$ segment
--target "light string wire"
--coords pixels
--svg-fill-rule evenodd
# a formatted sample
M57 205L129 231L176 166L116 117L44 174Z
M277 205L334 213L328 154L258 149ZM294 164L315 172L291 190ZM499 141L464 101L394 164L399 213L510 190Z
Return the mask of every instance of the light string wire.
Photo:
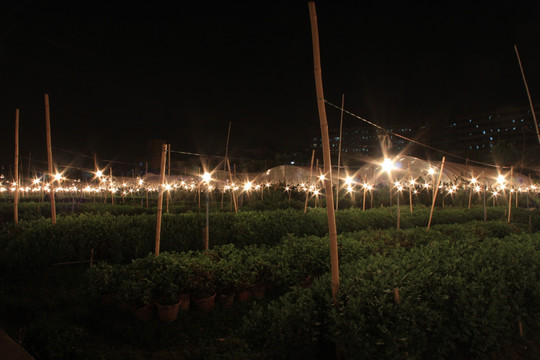
M345 109L340 106L334 104L325 99L324 102L333 107L353 117L362 121L383 131L387 133L403 139L418 145L441 153L446 155L466 161L467 163L470 162L481 165L503 169L508 169L511 167L487 163L469 159L460 156L431 146L420 142L397 133L391 131L386 129L381 126L366 119Z

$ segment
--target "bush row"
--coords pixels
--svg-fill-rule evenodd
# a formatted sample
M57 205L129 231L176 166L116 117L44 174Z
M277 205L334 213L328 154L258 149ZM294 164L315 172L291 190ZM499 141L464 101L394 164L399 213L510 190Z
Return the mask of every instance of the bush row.
M0 232L0 261L3 266L20 271L38 270L53 263L88 259L92 248L96 259L106 259L114 263L126 263L135 258L143 257L154 248L156 217L148 214L125 216L83 214L75 216L59 217L55 226L51 226L49 219L4 224ZM311 209L305 214L301 211L289 209L262 212L212 213L210 217L210 246L233 244L240 247L256 244L274 245L288 234L299 236L309 235L322 236L327 233L327 215L325 209ZM177 252L200 249L202 244L202 232L205 222L204 214L196 213L164 215L161 230L161 250ZM379 208L366 211L357 209L345 210L336 213L337 226L340 234L367 229L382 229L396 227L396 208ZM433 217L433 224L451 224L483 219L483 208L468 209L452 209L438 210ZM412 214L402 210L401 219L401 228L425 227L429 216L429 209L418 209ZM537 212L531 212L521 209L514 209L512 222L523 228L528 226L530 215L532 231L540 228L540 217ZM488 219L505 219L505 208L488 208Z
M398 238L385 233L382 238L393 239L396 246L402 244L405 239L417 245L408 249L398 246L386 253L374 252L367 256L364 251L341 255L348 260L342 261L337 306L332 305L329 273L319 277L308 289L298 287L266 305L256 305L246 318L237 336L246 341L254 353L267 353L271 358L322 358L332 353L335 343L346 359L466 359L496 350L500 345L519 337L519 328L526 330L538 326L537 320L540 313L540 234L510 234L502 238L489 237L502 231L503 224L495 224L494 228L487 226L470 226L447 228L441 227L429 232L416 231ZM374 239L377 243L386 239Z

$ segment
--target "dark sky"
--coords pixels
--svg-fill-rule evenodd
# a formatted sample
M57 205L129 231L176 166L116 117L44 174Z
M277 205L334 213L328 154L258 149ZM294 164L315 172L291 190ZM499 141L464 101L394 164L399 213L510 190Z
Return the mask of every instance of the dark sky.
M172 7L155 2L23 0L0 2L0 164L11 164L13 157L14 110L20 107L20 154L46 159L43 93L50 95L53 146L89 155L96 152L100 158L130 159L145 154L147 138L163 138L177 150L219 154L224 152L228 123L232 121L231 147L244 148L269 145L276 152L302 149L319 126L314 85L311 34L307 1L241 2L198 2ZM540 99L540 1L460 2L318 1L317 7L325 98L337 104L345 93L346 108L382 125L402 124L408 126L425 123L434 126L444 117L501 111L510 106L529 106L513 46L518 46L533 98ZM339 127L339 111L327 108L330 127ZM352 125L356 120L346 118Z

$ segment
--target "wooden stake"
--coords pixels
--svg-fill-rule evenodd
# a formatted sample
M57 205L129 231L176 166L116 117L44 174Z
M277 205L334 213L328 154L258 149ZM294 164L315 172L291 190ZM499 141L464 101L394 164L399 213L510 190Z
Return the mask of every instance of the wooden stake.
M223 170L226 171L227 169L228 150L229 144L230 135L231 127L231 122L229 122L228 130L227 135L226 145L224 162L223 165L224 165ZM225 193L223 190L221 198L221 209L223 209L224 193Z
M113 184L112 167L109 168L110 172L110 179L109 183L111 187L111 203L113 207L114 205L114 187L111 185Z
M339 288L339 268L337 238L337 233L333 200L332 178L332 174L328 126L325 108L321 69L319 43L318 28L316 10L314 1L308 3L310 14L314 64L314 71L318 109L322 138L323 156L325 175L325 181L324 179L326 197L328 220L330 244L331 267L332 281L332 297L334 305L337 305L337 295Z
M54 176L53 171L53 163L52 152L51 137L50 116L50 112L49 99L48 94L44 94L45 107L46 125L47 150L48 160L48 170L49 176ZM51 213L51 217L52 225L56 225L56 214L55 199L54 182L54 178L50 183L50 191Z
M146 207L148 210L149 206L149 202L148 187L146 187ZM148 162L146 162L145 165L145 173L147 176L148 172Z
M310 171L309 179L306 192L305 205L304 210L304 214L306 214L309 197L309 192L312 178L313 162L314 162L315 148L312 152L312 156L311 160Z
M520 58L517 47L517 45L514 45L514 47L518 61L520 68L524 84L527 94L532 114L539 143L540 143L540 134L534 108L531 97L528 85L525 76L524 72Z
M340 173L341 161L340 163L341 156L342 134L343 117L344 111L344 94L342 94L342 104L341 108L340 125L339 141L338 150L338 154L337 175L336 196L336 210L338 210L339 206L340 181Z
M14 208L14 221L17 225L18 221L18 210L19 188L18 163L19 163L19 109L16 109L15 116L15 148L14 171L14 180L16 188L15 187Z
M91 252L90 256L89 267L92 267L93 266L93 262L94 248L91 248Z
M169 143L168 148L168 158L167 162L168 174L168 182L170 178L171 166L171 146ZM169 205L170 195L170 191L167 191L166 206L166 212L169 213Z
M510 223L511 217L512 199L513 181L513 165L511 166L510 177L510 187L509 191L508 212L508 217L507 222ZM517 194L516 197L517 199Z
M231 170L229 159L228 158L226 159L229 175L229 177L231 185L231 192L234 205L235 212L237 215L238 211L238 207L234 189L232 185L233 184L233 180Z
M163 143L162 148L161 160L160 175L160 186L158 195L157 212L156 236L155 247L155 255L158 256L160 251L160 235L162 215L163 195L164 188L165 168L167 149L167 145Z
M472 208L471 207L472 200L473 186L471 186L471 187L469 196L468 209ZM471 172L471 177L474 178L474 173Z
M445 159L445 157L442 158L442 159L440 171L436 186L435 186L433 195L432 206L431 208L429 220L427 228L429 231L431 224L432 218L435 204L439 186L442 177Z

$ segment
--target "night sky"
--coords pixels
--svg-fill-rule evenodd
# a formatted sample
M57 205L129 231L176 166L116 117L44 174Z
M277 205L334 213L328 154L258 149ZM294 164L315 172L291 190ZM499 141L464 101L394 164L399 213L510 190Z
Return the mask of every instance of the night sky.
M310 23L307 1L241 2L205 2L173 7L151 2L115 2L103 1L79 2L29 0L25 1L2 1L0 7L0 164L12 165L15 108L20 108L20 155L46 160L43 93L50 94L53 147L105 159L132 159L145 155L147 139L159 138L171 143L174 150L222 155L225 147L228 123L232 122L231 144L237 151L262 146L274 152L301 151L308 145L310 136L320 134L315 93ZM347 109L384 126L427 124L435 127L443 118L501 111L512 106L527 107L528 103L513 45L517 44L535 104L540 102L540 1L470 2L366 1L316 1L317 7L325 98L339 105L343 92ZM330 128L339 126L339 111L327 107ZM346 116L345 126L359 122Z

